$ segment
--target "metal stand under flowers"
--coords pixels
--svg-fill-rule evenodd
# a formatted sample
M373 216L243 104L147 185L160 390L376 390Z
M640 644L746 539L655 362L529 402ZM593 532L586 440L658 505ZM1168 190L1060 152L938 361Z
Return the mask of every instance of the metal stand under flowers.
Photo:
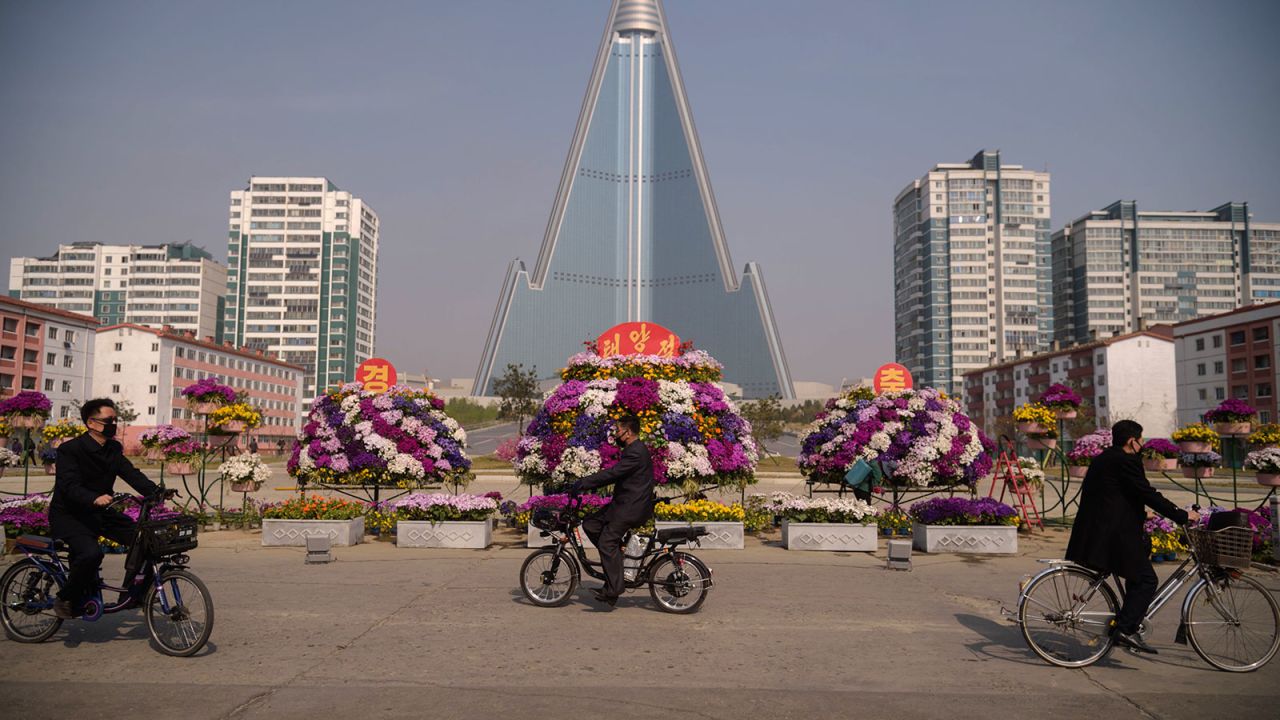
M1050 512L1060 508L1062 524L1066 525L1068 508L1079 504L1081 487L1076 487L1072 493L1071 478L1069 473L1067 453L1069 440L1066 436L1066 426L1060 413L1056 418L1058 442L1055 447L1046 447L1034 452L1043 453L1037 458L1041 463L1042 469L1049 457L1053 457L1059 465L1060 482L1056 487L1049 483L1047 472L1040 489L1042 515L1047 517ZM1046 488L1051 488L1057 497L1053 505L1048 505Z
M228 432L225 441L215 449L210 442L209 415L215 408L209 407L209 403L194 402L191 407L193 413L201 417L199 464L192 479L192 473L179 473L188 497L188 503L194 498L199 513L203 517L206 507L213 505L209 502L209 495L214 484L209 479L207 471L208 461L220 452L225 456L226 447L235 439L236 432ZM220 512L224 501L224 489L220 477L217 482L219 490L219 501L217 506ZM192 492L189 478L194 480L197 492ZM164 466L162 462L161 476L163 480Z
M1248 436L1247 431L1237 433L1218 433L1223 440L1224 459L1232 470L1232 484L1231 507L1240 507L1238 480L1238 443L1244 442L1240 439ZM1193 493L1197 505L1200 505L1201 495L1210 506L1226 506L1226 497L1214 497L1199 475L1195 476L1193 487L1187 487L1162 469L1161 475L1174 486L1185 492ZM1260 509L1269 502L1270 498L1276 494L1278 488L1273 487L1260 501L1256 509Z

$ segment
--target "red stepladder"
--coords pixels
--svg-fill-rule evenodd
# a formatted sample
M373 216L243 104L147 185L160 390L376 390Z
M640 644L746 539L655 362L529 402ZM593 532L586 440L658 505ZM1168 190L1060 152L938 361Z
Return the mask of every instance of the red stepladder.
M1012 506L1018 510L1027 528L1036 526L1043 530L1044 526L1043 520L1036 504L1033 492L1018 462L1018 456L1013 442L1008 436L1002 436L1003 447L998 457L988 496L995 498L996 485L1000 484L1000 494L997 500L1003 503L1006 491L1010 493Z

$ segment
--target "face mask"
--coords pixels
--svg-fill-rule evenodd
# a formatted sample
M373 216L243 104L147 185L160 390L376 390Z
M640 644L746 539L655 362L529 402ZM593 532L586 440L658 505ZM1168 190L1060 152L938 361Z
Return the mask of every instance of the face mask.
M621 437L615 434L613 437L613 442L616 446L621 447L625 447L627 444Z
M104 424L100 434L107 438L113 438L117 432L117 427L116 422L113 420Z

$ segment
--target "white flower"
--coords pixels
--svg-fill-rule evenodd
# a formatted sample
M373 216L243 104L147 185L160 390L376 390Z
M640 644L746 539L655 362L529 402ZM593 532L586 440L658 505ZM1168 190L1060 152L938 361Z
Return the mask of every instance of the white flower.
M387 467L390 472L399 475L405 475L420 479L424 476L424 468L421 462L409 454L398 454L398 453L389 458Z
M573 478L584 477L598 471L601 466L601 457L597 451L575 446L569 446L562 455L560 462L552 474L553 478L562 481Z

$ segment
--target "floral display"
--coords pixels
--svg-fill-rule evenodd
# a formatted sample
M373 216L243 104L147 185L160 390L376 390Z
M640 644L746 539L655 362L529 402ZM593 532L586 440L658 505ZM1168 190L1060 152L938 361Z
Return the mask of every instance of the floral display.
M1267 447L1260 450L1256 450L1247 454L1244 461L1244 467L1261 473L1272 474L1280 473L1280 448L1272 447Z
M1078 410L1084 399L1070 387L1064 384L1058 383L1049 386L1037 402L1055 412Z
M890 534L896 533L902 535L910 534L912 527L912 517L905 511L899 508L888 508L877 515L877 525L881 531Z
M430 482L444 482L463 486L470 478L471 459L466 455L466 432L444 412L444 401L428 391L396 386L383 393L368 392L359 382L347 384L316 398L288 463L288 472L302 485L309 483L414 487Z
M1018 407L1013 412L1013 420L1018 423L1029 423L1041 425L1047 428L1056 426L1057 416L1050 408L1043 404L1036 402L1031 402Z
M0 415L7 416L15 416L47 418L52 408L52 404L48 397L42 393L37 391L24 390L5 400L0 402Z
M924 525L1020 525L1020 518L1013 508L989 497L974 499L959 497L937 497L913 503L909 509L910 516L917 522Z
M181 391L181 395L190 401L199 402L210 402L220 404L228 404L236 402L236 394L234 389L218 382L214 377L206 377L184 387Z
M259 427L262 422L262 415L260 411L248 403L240 402L234 402L218 408L208 415L208 425L211 430L220 430L226 428L229 423L236 422L242 423L244 429L251 429Z
M1221 443L1219 434L1213 429L1202 423L1193 423L1176 430L1171 434L1171 439L1175 442L1206 442L1215 450L1220 449Z
M1221 465L1222 456L1214 451L1199 453L1181 453L1179 457L1179 464L1184 467L1197 468L1208 468L1217 467Z
M494 498L486 495L474 495L464 494L456 495L437 493L413 493L395 500L391 504L399 520L440 522L445 521L478 521L487 519L497 511L498 503Z
M192 436L186 430L174 425L160 425L142 432L139 436L139 442L144 449L151 449L164 450L177 443L191 440Z
M25 534L49 535L49 523L47 510L50 497L48 493L37 493L0 500L0 523L4 526L6 536L12 538Z
M1045 479L1045 473L1039 461L1033 457L1020 456L1018 459L1018 465L1025 480L1028 485L1033 488L1038 489L1042 487Z
M1089 466L1093 460L1112 445L1112 434L1110 428L1101 428L1078 439L1073 448L1067 455L1068 464L1078 466Z
M1257 416L1257 410L1242 400L1235 398L1228 398L1217 407L1205 413L1204 417L1207 422L1216 423L1241 423L1250 422Z
M54 423L45 425L41 430L41 437L45 442L50 443L57 441L63 441L77 437L84 433L86 430L85 426L72 420L63 418Z
M870 504L855 498L824 498L818 499L792 495L784 498L773 498L772 506L773 512L791 522L808 523L876 524L877 511Z
M0 446L0 469L8 467L19 467L22 463L22 458L20 454L14 452L6 447Z
M1160 438L1155 438L1147 441L1143 446L1141 453L1142 458L1147 459L1170 459L1179 457L1181 452L1178 446L1174 443L1166 439Z
M825 408L805 430L797 462L803 474L812 479L824 482L841 482L848 471L858 460L880 463L889 484L908 487L948 487L973 484L992 470L993 445L961 410L957 402L933 388L881 394L871 400L852 400L849 394L829 401Z
M9 424L6 416L0 415L0 438L9 438L13 433L13 429Z
M258 454L243 454L231 458L221 464L219 471L221 480L225 483L251 483L258 485L270 480L272 474L270 469Z
M1183 552L1187 550L1186 546L1181 542L1180 534L1175 523L1168 519L1160 516L1156 516L1147 519L1144 524L1144 531L1150 540L1152 556L1163 556L1175 555L1179 552Z
M658 521L699 522L742 522L746 519L745 509L740 503L726 504L703 499L698 499L676 504L660 503L655 506L654 519Z
M718 384L722 366L704 352L691 350L677 357L633 355L602 358L591 352L576 354L561 372L562 383L549 394L519 442L513 464L522 482L554 489L617 463L621 450L608 441L617 418L633 413L641 422L640 438L650 449L656 484L679 483L691 491L706 484L744 486L753 482L759 453L750 426Z
M330 498L314 495L303 495L283 502L264 505L261 516L265 519L307 519L330 520L349 520L366 514L367 507L364 503L338 498Z
M513 503L503 503L504 509L503 513L508 519L509 526L521 531L526 530L533 512L539 509L549 509L563 512L574 506L579 519L583 519L604 507L611 501L610 497L593 494L582 494L574 501L569 494L538 495L532 496L524 503L517 505Z
M1259 426L1246 438L1246 442L1253 447L1260 448L1271 446L1280 446L1280 424L1272 423L1268 423Z
M165 461L179 463L185 462L189 463L198 461L203 451L203 446L198 442L189 437L185 440L180 440L164 446Z

